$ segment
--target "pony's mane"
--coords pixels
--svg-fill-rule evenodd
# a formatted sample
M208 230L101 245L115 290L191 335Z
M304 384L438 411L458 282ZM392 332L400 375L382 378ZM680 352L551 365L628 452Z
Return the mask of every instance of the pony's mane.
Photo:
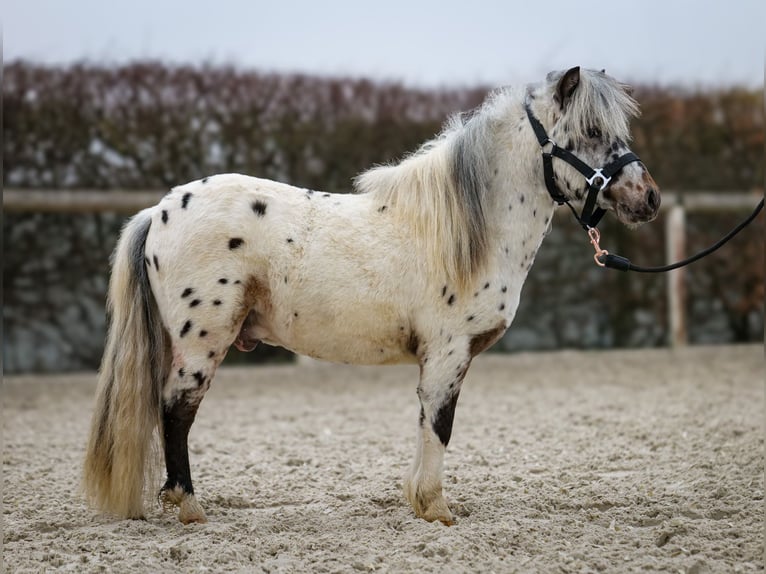
M569 136L570 140L585 140L589 128L596 126L611 140L618 138L626 142L630 141L630 120L640 114L637 102L628 94L628 86L619 82L605 73L594 70L581 69L579 83L573 96L567 105L559 126ZM554 89L563 72L553 72L547 77L549 89Z
M445 278L461 290L467 289L485 262L489 248L486 216L488 188L491 180L490 162L497 126L510 118L509 109L523 101L525 90L503 88L492 93L481 107L471 114L456 114L450 118L440 135L424 144L414 153L396 165L379 166L360 174L354 183L357 192L374 193L379 200L405 219L415 232L419 248L425 251L429 273L437 280ZM605 136L629 141L629 126L631 117L638 115L638 106L626 91L626 86L603 73L591 70L582 70L579 84L563 115L555 113L558 108L553 99L557 83L563 72L550 73L545 83L528 86L530 93L543 96L549 112L572 140L584 139L589 128L597 126Z
M357 191L363 193L375 193L383 204L389 205L413 227L421 249L425 249L430 273L435 277L443 277L463 291L483 265L488 252L487 227L485 214L490 171L488 156L493 139L487 109L493 105L501 92L497 92L472 114L455 114L447 122L443 131L397 165L379 166L360 174L354 182Z

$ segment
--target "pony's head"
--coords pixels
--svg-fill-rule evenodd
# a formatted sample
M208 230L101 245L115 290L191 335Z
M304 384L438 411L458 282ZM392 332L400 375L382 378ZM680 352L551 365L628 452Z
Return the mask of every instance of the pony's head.
M638 105L628 92L627 87L602 71L586 70L576 67L564 72L551 72L540 91L530 97L542 97L546 108L550 139L557 145L575 156L593 169L602 168L630 153L628 146L630 139L629 124L631 118L638 115ZM620 221L630 226L650 221L656 217L660 204L659 188L642 162L633 161L621 167L597 196L596 205L605 210L611 210ZM572 204L585 202L589 186L582 174L564 160L553 159L553 169L559 189Z

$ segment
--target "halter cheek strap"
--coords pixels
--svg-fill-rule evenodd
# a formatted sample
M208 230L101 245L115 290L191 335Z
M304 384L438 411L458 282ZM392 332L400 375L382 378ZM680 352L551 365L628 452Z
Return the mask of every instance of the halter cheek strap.
M547 134L542 124L535 116L528 102L525 102L525 108L528 118L542 150L543 168L546 187L553 200L560 205L565 204L569 207L584 229L595 228L605 213L605 209L595 206L599 192L607 188L612 178L624 167L630 163L641 160L631 152L626 153L601 168L594 169L567 150L558 146ZM569 200L557 186L553 169L553 158L561 159L573 167L583 175L588 185L588 193L581 214L577 214ZM550 151L546 152L545 148L550 143Z

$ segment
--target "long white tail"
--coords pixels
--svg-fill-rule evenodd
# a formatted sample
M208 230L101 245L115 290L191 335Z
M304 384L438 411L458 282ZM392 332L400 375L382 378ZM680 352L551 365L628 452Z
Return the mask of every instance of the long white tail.
M100 510L129 518L144 517L144 478L153 475L157 468L159 446L162 434L161 394L171 363L170 339L162 324L148 278L145 260L145 243L151 225L150 210L144 210L131 219L125 226L113 256L107 308L108 334L100 371L95 407L84 466L83 487L89 502Z

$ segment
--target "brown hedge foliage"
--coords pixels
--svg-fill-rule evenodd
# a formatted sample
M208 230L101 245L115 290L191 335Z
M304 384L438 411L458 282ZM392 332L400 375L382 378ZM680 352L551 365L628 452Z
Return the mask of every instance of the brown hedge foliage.
M4 186L25 188L162 189L216 172L243 172L310 188L341 192L350 190L352 177L369 166L399 158L435 134L449 114L479 105L488 89L421 90L360 79L267 74L228 68L169 66L150 61L117 67L78 65L60 68L14 61L4 67L3 92ZM108 256L123 218L112 214L67 216L51 214L15 214L5 217L3 270L4 306L4 363L6 371L90 369L98 364L103 335L103 308ZM666 339L664 277L605 273L591 266L591 248L571 222L558 220L531 273L514 325L500 346L511 349L662 345ZM732 88L709 92L638 86L635 93L644 113L633 125L634 147L663 188L678 190L744 190L762 187L764 138L763 93ZM763 335L763 243L757 231L741 239L727 252L690 270L690 334L693 342L755 341ZM664 258L661 221L631 233L613 222L604 222L607 247L643 264L657 264ZM742 213L724 217L690 216L690 250L710 243Z
M650 168L656 179L664 189L700 191L717 191L763 189L764 175L764 105L763 92L733 88L704 92L646 87L637 89L635 94L642 107L642 117L633 125L634 148Z
M488 89L418 90L395 84L378 84L362 79L266 74L222 68L168 66L157 63L139 63L115 68L84 65L56 68L15 61L5 67L3 87L5 172L3 184L17 187L144 188L164 188L212 173L238 171L334 191L348 190L352 177L370 165L395 159L435 134L449 113L477 106ZM762 186L764 137L763 93L735 88L703 93L673 89L638 87L636 93L644 114L634 125L635 148L663 188L678 190L739 190Z
M167 67L159 64L138 64L115 68L73 66L62 70L15 62L5 68L4 97L5 184L17 187L162 189L212 173L237 171L333 191L349 190L351 178L370 164L392 160L434 134L449 112L478 105L486 93L483 89L439 92L409 90L394 84L380 86L363 79L320 79L297 75L285 76L216 68Z

